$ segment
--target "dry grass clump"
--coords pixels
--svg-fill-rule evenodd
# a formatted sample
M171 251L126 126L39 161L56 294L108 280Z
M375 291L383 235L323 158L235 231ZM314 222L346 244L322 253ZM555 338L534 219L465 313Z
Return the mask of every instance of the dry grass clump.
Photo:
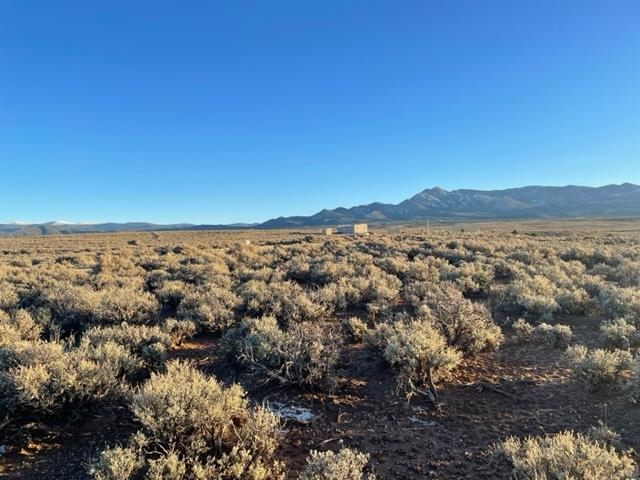
M335 365L338 359L339 347L337 340L331 332L323 328L321 324L310 322L295 323L286 329L281 328L275 317L265 317L246 321L238 328L229 332L223 339L223 343L228 351L241 363L247 365L257 374L284 385L288 384L314 388L329 389L334 385Z
M337 453L330 451L320 452L313 450L306 460L306 465L303 471L299 477L299 480L375 480L375 475L370 473L364 473L369 461L369 455L347 448L343 448Z
M514 333L515 340L518 342L525 342L536 343L550 346L555 348L567 346L570 342L572 337L572 332L569 326L560 324L550 325L544 322L535 326L527 322L523 319L518 319L512 326Z
M604 443L593 440L579 433L567 431L541 437L530 437L523 440L512 437L505 440L494 449L491 461L505 473L509 472L513 478L536 480L569 479L596 480L608 479L615 480L631 480L637 478L638 470L630 452L619 452Z
M599 349L589 350L581 345L569 347L566 352L566 356L573 369L574 375L577 379L585 384L593 392L605 389L608 391L613 387L623 383L625 376L629 371L633 363L633 358L630 352L625 350L609 350Z
M142 426L142 431L133 436L126 447L116 447L103 451L100 457L92 466L91 473L98 480L118 480L130 478L145 478L171 480L187 479L254 480L267 480L284 478L282 464L273 458L280 436L279 420L274 414L260 407L248 407L243 389L236 385L224 387L213 377L207 377L186 363L170 362L165 374L153 374L131 401L131 410Z

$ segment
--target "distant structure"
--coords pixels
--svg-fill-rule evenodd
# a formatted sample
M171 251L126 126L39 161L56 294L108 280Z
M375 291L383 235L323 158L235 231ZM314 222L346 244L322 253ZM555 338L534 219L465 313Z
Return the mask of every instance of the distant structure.
M362 224L342 225L337 227L336 233L341 234L366 235L368 234L368 225L364 223L360 223Z
M333 233L333 229L331 228L327 228L323 229L323 234L326 235L332 235Z

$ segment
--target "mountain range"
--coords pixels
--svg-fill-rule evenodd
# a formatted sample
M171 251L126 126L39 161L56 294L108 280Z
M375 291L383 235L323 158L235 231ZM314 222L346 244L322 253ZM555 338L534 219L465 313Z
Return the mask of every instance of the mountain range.
M568 186L555 187L547 186L532 186L490 191L463 189L448 191L438 187L427 189L397 204L374 203L347 208L325 209L311 216L278 217L259 224L205 225L182 224L162 225L141 222L129 223L77 224L61 222L51 222L39 224L9 223L0 225L0 234L19 235L38 235L96 232L179 230L212 230L253 228L258 229L292 228L335 225L349 223L365 222L378 224L396 222L415 222L428 220L474 220L558 218L640 217L640 186L629 183L610 185L600 187Z
M427 219L454 220L474 220L585 217L640 217L640 186L628 183L620 185L609 185L601 187L566 186L560 187L528 186L524 187L490 191L463 189L448 191L438 187L427 189L397 204L375 203L347 208L326 209L307 217L280 217L261 224L261 228L278 228L329 225L358 222L400 222L423 221Z

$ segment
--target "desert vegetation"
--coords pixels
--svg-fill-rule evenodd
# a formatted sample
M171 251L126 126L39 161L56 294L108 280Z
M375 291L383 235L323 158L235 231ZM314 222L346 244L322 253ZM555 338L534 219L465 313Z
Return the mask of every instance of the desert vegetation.
M553 478L636 478L640 439L640 239L633 223L629 232L563 231L559 222L554 228L530 232L512 228L475 230L383 230L366 237L320 235L314 232L170 232L14 238L0 238L0 473L12 478L177 479L266 479Z

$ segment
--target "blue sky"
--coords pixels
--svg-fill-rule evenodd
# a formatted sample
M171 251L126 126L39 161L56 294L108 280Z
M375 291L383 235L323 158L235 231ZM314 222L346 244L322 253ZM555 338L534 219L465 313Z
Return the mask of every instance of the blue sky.
M184 1L4 0L0 4L0 221L132 221L217 223L262 221L278 215L312 214L321 209L379 201L398 202L428 187L492 189L526 185L640 183L640 7L639 1L348 1Z

